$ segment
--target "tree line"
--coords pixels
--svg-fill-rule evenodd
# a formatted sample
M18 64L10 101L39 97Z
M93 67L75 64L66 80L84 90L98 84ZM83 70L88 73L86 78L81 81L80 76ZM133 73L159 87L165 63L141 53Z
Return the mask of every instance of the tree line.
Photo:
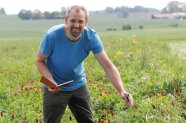
M128 15L132 12L138 12L136 13L144 12L144 13L146 12L155 13L159 12L164 13L170 13L181 12L185 12L186 14L186 3L184 2L174 1L172 1L168 3L166 7L161 10L159 10L152 8L146 8L142 6L136 6L133 8L132 8L125 6L118 7L114 8L110 7L106 7L105 10L106 13L119 13L119 15L125 18L129 16Z
M28 20L32 19L34 20L47 19L63 19L65 15L66 10L63 6L61 9L61 11L55 11L51 12L45 11L43 13L39 10L37 9L33 11L29 10L22 9L18 14L17 16L23 20Z
M115 13L119 14L120 17L127 18L129 14L129 13L134 12L138 12L138 13L142 12L140 13L145 12L158 12L159 10L152 8L146 8L142 6L136 6L133 8L132 8L125 6L121 6L119 7L114 8L110 7L106 7L105 10L106 13Z

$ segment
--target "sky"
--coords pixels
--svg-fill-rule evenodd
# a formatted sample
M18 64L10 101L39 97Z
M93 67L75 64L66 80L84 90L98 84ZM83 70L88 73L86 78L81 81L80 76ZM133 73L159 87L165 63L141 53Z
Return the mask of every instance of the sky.
M0 0L0 8L2 7L4 8L6 13L9 14L17 14L19 13L21 9L32 10L38 9L42 11L42 12L47 11L51 12L54 11L60 11L61 9L61 7L68 7L68 6L76 4L85 6L89 11L98 10L103 10L107 7L113 7L111 8L119 7L124 5L125 6L132 7L132 9L135 5L139 5L144 7L148 7L155 8L159 10L163 9L169 2L173 1L175 0ZM176 0L182 2L186 2L186 0Z

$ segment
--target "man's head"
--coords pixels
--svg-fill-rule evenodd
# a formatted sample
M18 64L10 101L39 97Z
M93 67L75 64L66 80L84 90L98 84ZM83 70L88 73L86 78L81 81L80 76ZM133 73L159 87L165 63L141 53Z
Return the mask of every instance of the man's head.
M88 21L89 13L87 9L83 6L78 5L74 5L69 7L68 7L66 11L65 17L69 17L71 10L73 10L74 9L83 11L85 13L85 17L86 21Z
M84 29L84 28L88 23L88 16L89 14L85 7L77 5L73 5L75 6L68 7L66 11L65 20L66 29L67 33L66 33L68 38L72 38L70 37L77 39L75 38L79 38L81 33Z

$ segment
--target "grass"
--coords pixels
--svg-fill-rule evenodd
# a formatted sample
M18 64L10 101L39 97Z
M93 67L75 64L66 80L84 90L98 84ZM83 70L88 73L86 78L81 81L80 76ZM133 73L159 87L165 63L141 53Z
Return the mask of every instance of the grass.
M129 122L145 122L149 123L154 122L161 122L165 123L169 122L173 122L177 123L181 122L185 122L185 109L186 100L185 96L186 92L186 75L185 71L186 67L184 55L177 55L185 53L186 29L184 28L186 23L185 21L170 20L156 20L142 19L136 20L131 18L127 19L115 18L107 16L105 17L95 16L90 18L90 26L93 26L98 32L104 44L105 50L110 58L117 67L120 72L123 83L128 91L132 93L134 98L134 107L127 110L123 109L124 103L118 95L116 91L97 62L92 54L85 60L85 68L87 75L87 80L89 88L91 92L92 100L94 108L94 117L97 123L103 121L120 123ZM34 61L40 40L47 29L52 25L61 23L63 20L55 20L23 21L19 20L16 16L0 16L0 80L0 121L4 123L31 122L42 122L42 85L39 81L40 75L36 68ZM121 30L122 24L130 23L135 27L142 23L145 28L142 30L136 28L128 31ZM69 109L67 109L62 122L72 123L76 122ZM116 31L106 31L108 24L118 28ZM176 22L184 27L170 27L169 25Z

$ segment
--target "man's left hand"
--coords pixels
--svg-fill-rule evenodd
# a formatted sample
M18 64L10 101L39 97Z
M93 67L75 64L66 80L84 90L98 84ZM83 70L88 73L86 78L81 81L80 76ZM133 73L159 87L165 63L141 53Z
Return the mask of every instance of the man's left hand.
M120 93L121 96L124 101L125 99L125 108L128 108L133 106L133 98L131 94L123 91L123 92Z

